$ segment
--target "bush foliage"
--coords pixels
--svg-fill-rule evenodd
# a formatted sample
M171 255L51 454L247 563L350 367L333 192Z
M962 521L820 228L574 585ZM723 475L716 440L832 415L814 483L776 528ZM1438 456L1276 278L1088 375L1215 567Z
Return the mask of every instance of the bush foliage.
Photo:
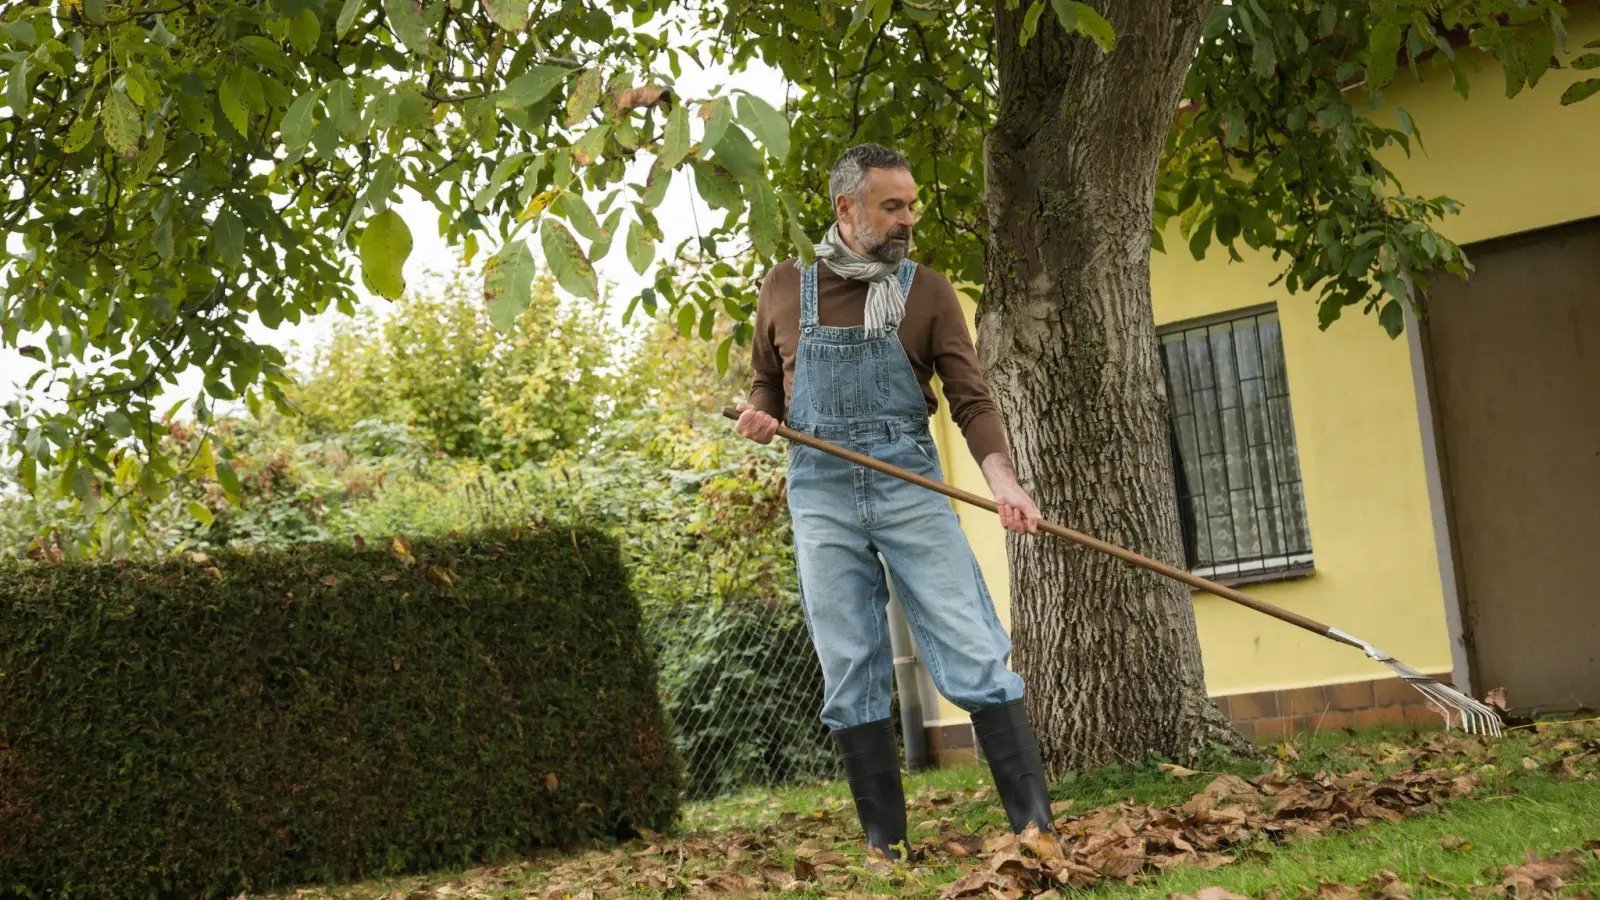
M0 863L0 886L81 896L210 895L291 883L458 865L638 827L663 830L676 819L681 776L665 728L648 641L615 543L594 531L545 528L349 549L317 544L284 554L193 554L156 563L0 563Z

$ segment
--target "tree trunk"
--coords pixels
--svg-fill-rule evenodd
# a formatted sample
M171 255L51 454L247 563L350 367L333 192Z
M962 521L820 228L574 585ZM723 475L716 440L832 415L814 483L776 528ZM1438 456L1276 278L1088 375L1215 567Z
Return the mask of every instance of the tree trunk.
M996 2L1000 111L988 148L986 198L991 233L978 326L982 365L1003 410L1017 471L1046 517L1160 560L1182 565L1181 539L1168 434L1165 389L1151 307L1149 261L1154 189L1163 146L1212 0L1136 0L1114 4L1108 16L1118 34L1110 55L1046 20L1025 48L1016 40L1027 5ZM1008 536L1015 665L1026 681L1027 704L1050 774L1113 762L1143 762L1152 753L1184 761L1219 743L1242 750L1246 743L1207 699L1191 596L1187 587L1061 540Z

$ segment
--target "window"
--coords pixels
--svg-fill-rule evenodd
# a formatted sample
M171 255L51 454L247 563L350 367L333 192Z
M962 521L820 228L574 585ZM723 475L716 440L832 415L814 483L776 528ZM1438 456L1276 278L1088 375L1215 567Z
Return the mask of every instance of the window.
M1248 580L1309 572L1312 557L1287 385L1279 320L1274 306L1161 329L1160 338L1169 399L1170 427L1178 498L1188 567L1199 576L1223 580Z

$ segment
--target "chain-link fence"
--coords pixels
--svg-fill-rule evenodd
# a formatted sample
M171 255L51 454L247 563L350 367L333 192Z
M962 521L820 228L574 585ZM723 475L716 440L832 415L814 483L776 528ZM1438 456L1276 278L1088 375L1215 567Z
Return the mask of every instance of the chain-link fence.
M818 718L822 699L822 675L796 598L719 603L655 612L647 623L655 639L663 700L685 770L688 798L702 799L744 789L802 783L838 776L840 769L830 737Z
M824 683L797 598L786 591L776 591L783 599L716 603L647 615L646 625L655 640L663 700L686 773L687 798L704 799L742 790L813 782L843 775L832 740L819 718ZM890 714L908 765L926 765L920 698L932 690L919 676L915 648L897 601L890 599L888 624L896 658ZM902 705L910 700L905 712L910 724L902 718Z

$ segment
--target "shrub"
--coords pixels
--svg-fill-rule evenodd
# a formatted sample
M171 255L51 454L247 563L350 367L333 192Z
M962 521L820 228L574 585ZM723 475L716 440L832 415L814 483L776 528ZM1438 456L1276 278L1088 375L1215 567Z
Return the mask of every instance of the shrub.
M542 529L498 532L361 550L319 545L281 554L229 554L150 564L0 564L0 828L0 889L65 892L75 896L215 895L309 880L341 879L464 864L640 827L663 830L675 821L681 778L661 714L653 663L615 543L591 531Z

